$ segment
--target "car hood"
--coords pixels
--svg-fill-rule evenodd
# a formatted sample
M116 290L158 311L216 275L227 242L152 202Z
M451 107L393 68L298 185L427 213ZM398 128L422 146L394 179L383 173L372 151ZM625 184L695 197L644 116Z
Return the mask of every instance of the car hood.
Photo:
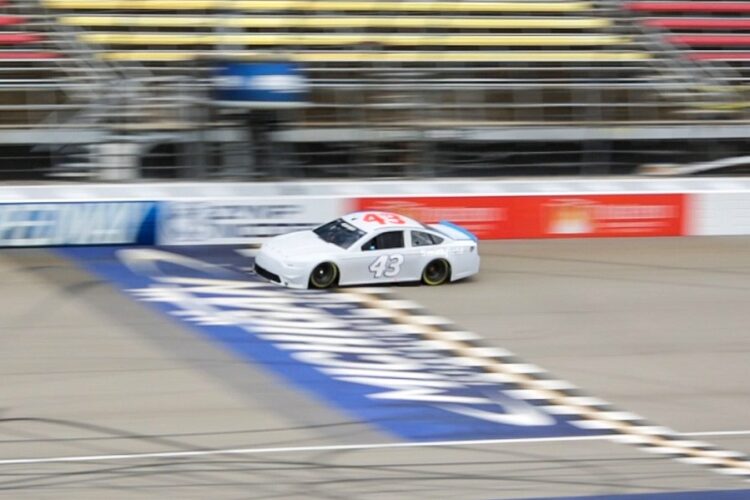
M342 251L342 249L336 245L326 242L321 239L311 230L300 231L279 236L273 238L264 243L262 247L262 251L267 252L275 256L285 259L304 258L319 254L331 255Z

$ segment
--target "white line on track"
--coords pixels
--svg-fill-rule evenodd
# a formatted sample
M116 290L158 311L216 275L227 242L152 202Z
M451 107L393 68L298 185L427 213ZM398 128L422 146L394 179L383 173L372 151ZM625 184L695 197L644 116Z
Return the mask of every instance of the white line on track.
M221 449L121 454L53 457L9 459L0 459L0 465L41 464L48 463L113 461L141 459L155 459L204 457L208 456L227 455L273 454L288 453L342 451L352 451L382 449L437 447L492 445L503 444L536 443L576 441L616 440L617 435L598 435L596 436L581 436L534 438L466 440L413 442L379 443L343 445L329 445L290 447L250 448L233 448ZM736 431L715 431L682 433L683 436L708 437L750 435L750 430L738 430Z

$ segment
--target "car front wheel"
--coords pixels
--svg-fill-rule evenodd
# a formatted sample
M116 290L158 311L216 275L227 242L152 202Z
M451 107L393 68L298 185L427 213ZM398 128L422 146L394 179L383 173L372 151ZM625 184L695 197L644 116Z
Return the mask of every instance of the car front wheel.
M323 289L331 287L337 282L338 276L338 268L332 263L326 262L318 265L312 271L310 278L310 284L312 288Z
M422 275L422 281L426 284L432 286L440 285L448 281L450 276L450 265L445 259L439 259L430 262L424 269Z

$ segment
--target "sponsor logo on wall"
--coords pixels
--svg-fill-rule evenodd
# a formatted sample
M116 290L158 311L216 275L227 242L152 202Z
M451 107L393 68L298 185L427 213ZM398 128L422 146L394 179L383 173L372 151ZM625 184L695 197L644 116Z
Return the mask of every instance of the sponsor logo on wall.
M541 208L542 218L542 230L546 235L595 236L666 236L682 234L682 197L678 195L613 195L609 196L569 196L544 198Z
M0 246L13 247L84 245L153 244L156 204L152 202L94 202L92 203L54 203L0 204Z
M233 244L254 243L270 237L295 231L309 229L340 215L341 202L334 199L316 199L285 197L273 199L213 201L181 201L163 202L158 227L158 243L165 245L216 244Z
M546 206L547 210L547 229L550 234L581 234L592 233L594 226L594 217L592 204L585 200L571 199L566 200L552 201Z

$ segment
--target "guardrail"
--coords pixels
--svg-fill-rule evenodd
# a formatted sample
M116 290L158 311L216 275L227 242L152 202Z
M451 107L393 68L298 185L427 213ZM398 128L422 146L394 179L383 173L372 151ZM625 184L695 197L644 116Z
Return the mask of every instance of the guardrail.
M0 188L0 246L13 247L79 245L194 245L258 243L271 236L310 227L353 210L390 210L430 223L446 218L471 230L482 239L588 237L636 237L750 234L750 179L664 179L630 178L598 180L555 180L394 182L230 183L189 183L114 185L43 185Z

